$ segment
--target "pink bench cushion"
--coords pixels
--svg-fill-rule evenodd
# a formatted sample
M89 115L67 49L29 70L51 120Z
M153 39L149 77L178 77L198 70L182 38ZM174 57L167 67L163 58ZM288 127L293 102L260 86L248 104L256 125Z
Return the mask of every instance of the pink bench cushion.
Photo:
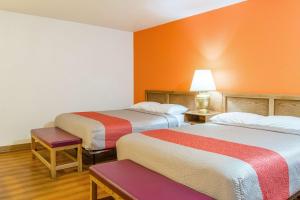
M76 144L80 144L82 143L82 139L73 135L58 128L42 128L40 129L33 129L31 132L32 136L34 136L36 137L45 143L49 146L53 148L58 147L62 147Z
M145 200L165 200L169 199L176 200L182 200L186 199L191 200L212 200L213 198L198 192L190 188L175 182L159 174L141 166L129 160L124 160L120 161L116 161L102 164L95 165L90 168L90 172L95 178L100 177L99 180L103 179L117 187L121 191L125 191L124 193L132 199Z

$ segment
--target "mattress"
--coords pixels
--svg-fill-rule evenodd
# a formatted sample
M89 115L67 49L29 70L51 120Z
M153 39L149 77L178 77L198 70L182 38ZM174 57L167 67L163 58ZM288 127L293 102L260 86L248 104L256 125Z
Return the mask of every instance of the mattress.
M58 115L55 119L55 126L83 139L83 147L88 150L100 150L108 148L106 144L108 139L108 135L106 133L106 128L104 124L97 120L82 116L76 113L66 113ZM139 132L149 130L164 128L169 128L181 126L183 118L176 116L161 113L157 113L134 109L124 109L122 110L102 111L93 112L103 115L108 116L115 117L119 119L123 119L129 122L133 132ZM109 141L114 143L116 141ZM109 146L110 148L114 146ZM113 139L117 140L118 138Z
M135 133L122 137L117 143L118 160L129 159L163 175L171 179L217 199L224 200L238 200L281 199L275 196L268 198L265 197L259 180L258 173L249 163L237 158L219 153L201 149L197 149L146 135L147 134ZM260 149L271 152L282 158L287 165L286 174L288 196L291 196L300 190L300 135L258 129L226 125L208 123L206 124L179 127L171 130L194 136L199 136L208 140L214 140L228 142ZM262 168L268 165L268 162L273 161L271 156L260 157L259 163ZM280 182L284 173L279 172L276 176ZM271 167L280 167L280 163L275 162ZM223 150L230 148L225 145ZM242 147L239 151L244 154ZM267 171L266 176L272 173ZM274 184L271 180L269 184ZM178 143L182 141L177 140Z

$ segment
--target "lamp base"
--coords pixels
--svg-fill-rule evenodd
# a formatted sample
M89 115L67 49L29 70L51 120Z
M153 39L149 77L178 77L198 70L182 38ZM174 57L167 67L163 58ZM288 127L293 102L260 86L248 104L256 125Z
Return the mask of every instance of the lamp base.
M200 93L196 96L195 100L196 104L196 108L198 112L203 113L208 113L209 111L208 112L209 100L210 96L208 92L198 92Z

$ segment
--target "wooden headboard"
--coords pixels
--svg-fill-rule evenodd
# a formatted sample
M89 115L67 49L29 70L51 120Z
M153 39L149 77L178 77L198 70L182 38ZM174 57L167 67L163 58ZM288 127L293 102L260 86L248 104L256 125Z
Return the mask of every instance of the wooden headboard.
M300 117L300 96L273 95L263 95L243 94L227 93L223 93L223 112L247 112L254 113L267 116L268 115L281 115L296 116Z
M170 91L150 90L146 90L145 93L145 100L148 101L153 101L161 103L179 104L184 106L190 109L191 110L195 110L195 97L197 94L196 92L176 91ZM211 95L211 99L209 107L209 109L214 110L221 111L222 107L222 94L218 92L211 92L210 95Z
M267 116L268 115L279 115L296 116L300 117L300 96L275 95L257 94L248 94L230 93L210 92L210 96L211 96L209 108L211 110L226 112L247 112L254 113ZM145 90L145 97L146 101L153 101L161 103L165 103L178 104L185 106L191 110L195 110L195 98L196 92L174 91Z
M195 109L195 95L198 94L194 92L190 92L170 91L166 91L150 90L146 90L145 93L145 100L148 101L152 101L162 103L179 104L187 107L188 108L192 110Z

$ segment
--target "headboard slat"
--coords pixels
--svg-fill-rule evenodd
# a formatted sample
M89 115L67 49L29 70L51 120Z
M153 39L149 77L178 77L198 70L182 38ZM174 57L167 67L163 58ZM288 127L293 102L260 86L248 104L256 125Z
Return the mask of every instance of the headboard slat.
M162 103L179 104L185 106L191 110L194 110L195 108L195 102L194 104L195 95L198 94L194 92L174 91L167 91L151 90L147 90L146 89L145 94L146 101L153 101L157 102Z
M232 97L228 97L227 100L227 111L238 112L249 112L258 114L263 115L268 115L269 111L269 103L268 99L260 98L248 98Z
M276 99L274 102L274 114L277 115L287 115L300 117L300 100L292 100L280 99Z

